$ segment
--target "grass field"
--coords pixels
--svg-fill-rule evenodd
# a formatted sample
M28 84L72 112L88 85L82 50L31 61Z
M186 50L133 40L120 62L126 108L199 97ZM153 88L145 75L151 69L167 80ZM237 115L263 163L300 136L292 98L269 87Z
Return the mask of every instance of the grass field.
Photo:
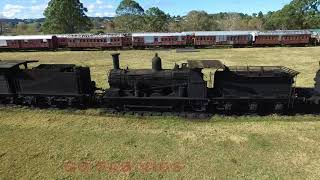
M44 110L24 108L0 107L0 179L80 179L89 178L112 179L261 179L320 179L320 117L310 115L306 116L284 117L275 115L264 117L249 116L239 117L229 117L215 116L211 120L198 122L172 117L117 117L105 114L98 110L91 109L82 111L78 110ZM172 68L175 62L180 63L188 59L219 59L228 65L284 65L301 72L297 82L298 86L313 86L313 78L319 67L320 48L268 48L246 49L209 49L196 53L175 53L175 51L158 51L166 68ZM106 80L106 73L112 66L110 52L94 51L87 51L75 52L61 51L63 52L22 52L0 53L0 59L4 60L29 59L39 60L43 63L74 63L91 67L93 78L100 87L107 87ZM149 68L151 64L150 60L156 51L121 51L121 63L122 67L129 65L130 68Z

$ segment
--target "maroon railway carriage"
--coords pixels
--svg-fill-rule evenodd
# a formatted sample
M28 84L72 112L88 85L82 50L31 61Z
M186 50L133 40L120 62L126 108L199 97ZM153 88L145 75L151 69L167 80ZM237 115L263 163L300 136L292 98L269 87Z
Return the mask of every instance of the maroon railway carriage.
M67 48L74 49L119 49L123 47L123 37L125 37L121 34L110 34L108 35L72 35L66 36L67 42Z
M132 44L133 48L156 47L185 47L187 44L187 35L183 33L133 33L132 36Z
M200 47L212 46L217 45L231 45L236 47L239 46L245 46L249 45L252 41L252 32L246 31L205 31L203 32L185 32L188 34L193 34L194 38L194 45Z
M56 36L50 35L30 35L26 36L0 36L0 49L4 49L21 50L50 50L48 49L53 50L57 48L58 44L58 39Z
M280 45L305 45L309 44L311 36L311 32L306 30L280 30L278 31L274 31L258 32L256 33L254 45L257 46L266 46L271 45L269 46Z

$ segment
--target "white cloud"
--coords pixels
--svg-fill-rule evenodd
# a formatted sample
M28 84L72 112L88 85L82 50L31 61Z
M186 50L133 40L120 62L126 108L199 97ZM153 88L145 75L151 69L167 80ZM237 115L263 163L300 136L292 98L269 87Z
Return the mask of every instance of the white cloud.
M98 17L102 17L103 16L102 13L95 13L95 16Z
M90 12L91 11L95 10L96 6L95 8L95 4L89 4L87 8Z
M104 1L98 0L94 3L91 3L87 5L87 9L90 11L94 11L99 9L103 10L104 9L113 9L114 7L113 5L102 2Z
M24 9L26 8L23 6L18 5L6 4L3 9L3 13L2 11L3 16L8 17L6 18L11 18L15 16L15 15L19 13Z
M100 17L105 16L115 16L115 13L110 11L113 11L114 7L114 6L108 3L104 0L96 0L91 3L84 4L85 8L86 6L88 10L88 15L91 16L96 16Z
M101 5L105 3L101 0L96 0L96 4Z
M44 11L46 9L47 5L45 4L41 5L39 5L31 6L30 8L33 13L37 12L38 13L39 12L40 13Z
M100 9L113 9L114 7L114 6L109 4L105 4L105 5L100 6Z
M23 18L38 17L42 17L40 16L44 13L43 12L47 6L47 4L41 4L29 6L15 5L11 4L7 4L3 7L2 12L0 10L0 17L1 15L4 16L6 18Z
M38 18L43 17L43 11L46 9L48 0L28 0L29 4L30 5L20 5L19 3L15 4L11 3L5 4L4 6L0 7L0 17L2 16L5 18ZM87 7L89 16L115 16L115 13L113 12L115 8L114 6L105 0L95 0L91 3L84 3L84 6Z
M105 11L104 16L111 17L115 16L116 14L113 12L106 12Z

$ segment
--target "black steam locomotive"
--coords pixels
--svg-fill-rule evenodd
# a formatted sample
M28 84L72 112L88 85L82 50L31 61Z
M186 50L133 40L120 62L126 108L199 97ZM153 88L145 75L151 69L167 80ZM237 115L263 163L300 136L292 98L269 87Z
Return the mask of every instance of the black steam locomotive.
M317 72L315 88L301 88L293 86L298 72L282 66L239 66L229 67L216 60L190 60L180 65L175 64L173 69L163 69L160 57L156 54L152 61L152 69L120 69L119 54L113 54L113 68L108 76L109 89L98 92L95 84L91 79L89 68L63 64L42 64L29 70L27 65L36 61L0 61L0 104L16 104L46 107L80 107L84 108L93 107L103 108L117 112L138 113L142 114L163 113L202 115L217 113L231 114L236 113L276 113L291 112L308 110L312 113L318 112L320 100L320 72ZM210 69L210 74L204 74L204 69ZM210 78L206 82L205 77Z

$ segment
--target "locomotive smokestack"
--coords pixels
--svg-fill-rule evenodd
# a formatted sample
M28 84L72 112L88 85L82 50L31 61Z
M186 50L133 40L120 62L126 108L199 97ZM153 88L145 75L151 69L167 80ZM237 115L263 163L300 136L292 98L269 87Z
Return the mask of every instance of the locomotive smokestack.
M118 69L116 70L120 69L119 58L120 53L113 53L112 55L111 53L113 60L113 65L115 70Z
M158 53L156 53L154 58L152 60L152 69L155 71L161 71L162 69L162 64L161 59L158 55Z

